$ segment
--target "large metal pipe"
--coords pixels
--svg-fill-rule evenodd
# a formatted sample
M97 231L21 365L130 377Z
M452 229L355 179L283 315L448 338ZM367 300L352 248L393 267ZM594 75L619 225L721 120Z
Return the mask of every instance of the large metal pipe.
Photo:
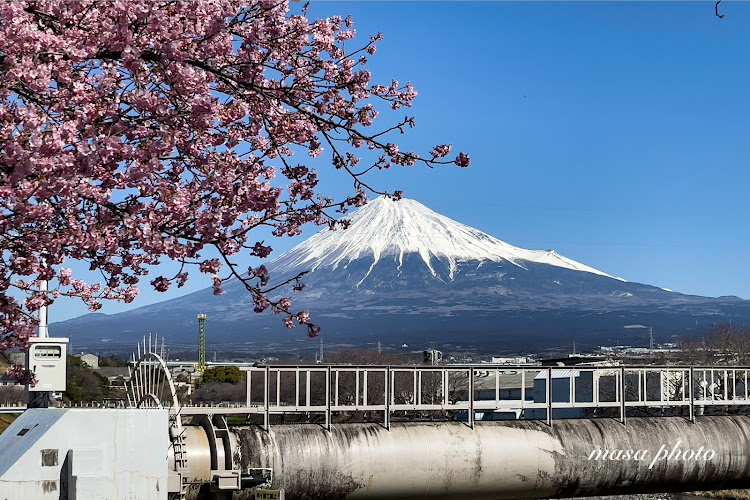
M185 426L183 429L183 435L187 452L187 471L183 471L184 477L190 482L210 482L212 466L211 461L211 445L207 434L204 428L200 426ZM174 449L170 446L169 455L169 469L174 471Z
M742 416L698 417L695 423L680 417L646 418L628 418L626 425L611 419L555 420L551 427L540 421L479 422L473 430L461 423L392 424L390 431L375 424L334 425L330 431L316 425L273 425L268 432L258 427L244 426L231 428L235 468L272 468L274 472L271 488L285 490L287 500L362 498L373 499L459 498L482 499L544 498L633 493L682 491L750 487L750 418ZM627 450L641 454L628 460L620 451L620 460L591 456L596 451ZM698 459L654 458L673 451L676 445L678 451L702 451ZM252 498L252 491L235 494L234 499Z

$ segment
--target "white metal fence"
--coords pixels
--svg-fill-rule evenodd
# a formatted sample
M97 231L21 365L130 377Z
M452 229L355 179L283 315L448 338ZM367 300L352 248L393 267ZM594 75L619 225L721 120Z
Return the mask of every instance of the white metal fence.
M182 407L181 413L239 413L263 415L263 423L267 428L274 414L322 414L328 427L335 412L382 412L382 423L389 428L392 417L403 412L449 412L463 415L472 427L477 413L510 412L521 418L544 418L549 422L558 416L588 416L608 408L624 422L631 408L678 412L692 419L710 406L717 413L731 413L750 405L748 386L748 367L634 366L582 366L562 367L474 365L418 366L343 366L310 365L306 366L261 366L241 368L248 373L245 406Z

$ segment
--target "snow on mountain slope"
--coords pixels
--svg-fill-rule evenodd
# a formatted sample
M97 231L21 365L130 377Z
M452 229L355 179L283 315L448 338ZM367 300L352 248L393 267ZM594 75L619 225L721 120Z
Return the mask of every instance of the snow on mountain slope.
M533 262L600 275L613 278L605 273L567 258L552 251L527 250L510 245L485 233L434 212L417 201L405 199L396 202L384 197L379 197L351 214L348 218L352 224L345 230L322 230L270 263L275 272L297 271L304 269L313 270L323 267L338 268L360 258L369 257L374 259L366 276L382 258L395 255L401 267L405 254L414 253L419 255L432 274L436 274L431 262L433 258L449 262L449 279L453 279L458 263L465 261L479 261L508 262L524 269L524 262Z

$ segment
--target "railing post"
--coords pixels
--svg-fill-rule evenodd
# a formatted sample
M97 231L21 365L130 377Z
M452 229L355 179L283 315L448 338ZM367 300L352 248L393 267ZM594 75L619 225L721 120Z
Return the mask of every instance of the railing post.
M621 365L620 374L620 379L619 383L620 393L620 419L623 424L626 422L625 389L625 367Z
M441 377L442 389L442 400L443 410L448 404L448 395L449 387L448 389L449 383L448 385L449 374L448 370L444 367L442 367Z
M337 369L335 373L334 398L334 402L337 407L339 406L339 387L340 371Z
M694 389L693 385L694 381L693 367L691 365L689 368L689 379L688 383L689 389L689 415L690 421L694 423L695 421L694 395Z
M245 405L249 408L252 403L252 385L253 374L252 370L249 370L244 373L247 377L247 383L245 386L246 395L245 398ZM128 399L130 396L128 394Z
M474 429L474 368L470 368L469 371L469 424L471 429Z
M355 375L355 395L354 402L355 410L358 405L359 405L360 383L360 369L356 367L354 371Z
M331 373L331 366L329 365L326 372L326 428L330 433L331 427L332 414L331 409L331 384L332 380Z
M299 408L299 402L300 382L300 371L299 367L295 367L295 408Z
M499 406L500 396L500 370L496 368L495 371L495 406L496 410Z
M575 380L576 376L575 374L575 370L571 370L570 375L570 384L569 382L570 396L569 394L570 403L569 403L571 407L575 407ZM581 373L580 369L579 371L579 375Z
M725 402L728 401L728 370L724 368L724 396L723 398Z
M552 391L552 367L548 367L547 369L546 392L545 397L547 408L547 424L551 427L552 419L552 403L551 399Z
M362 400L362 405L366 407L368 404L368 370L366 369L364 370L363 371L363 386L362 391L363 395Z
M281 374L282 372L280 367L277 372L276 383L276 406L277 408L281 406L281 400L280 396L281 392Z
M417 391L415 396L415 400L417 405L421 405L422 403L422 370L419 370L418 373L417 387L416 385Z
M644 404L644 408L646 407L647 395L646 388L646 384L647 378L645 369L641 369L643 370L639 370L638 377L638 402Z
M592 379L593 391L593 398L594 408L598 410L599 404L599 377L600 371L597 369L592 376L593 380Z
M311 405L311 376L312 372L310 368L306 370L305 383L306 383L305 388L305 406L309 408Z
M385 407L384 424L386 429L390 431L390 408L392 395L391 390L391 380L392 376L391 371L391 367L387 365L385 376Z
M413 386L412 401L415 408L416 410L417 400L417 369L416 365L413 369Z
M266 431L269 431L270 421L270 367L266 366L265 372L264 399L264 426Z
M711 402L712 406L715 401L715 387L714 374L715 370L712 366L710 373L711 373L711 383L708 387L710 388L711 392Z

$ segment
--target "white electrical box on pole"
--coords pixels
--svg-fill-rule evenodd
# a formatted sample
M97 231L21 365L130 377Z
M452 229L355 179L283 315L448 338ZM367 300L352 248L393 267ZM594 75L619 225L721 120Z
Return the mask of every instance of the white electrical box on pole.
M35 374L36 384L28 387L28 392L62 392L66 390L66 354L69 338L29 338L30 345L26 355L26 368Z

